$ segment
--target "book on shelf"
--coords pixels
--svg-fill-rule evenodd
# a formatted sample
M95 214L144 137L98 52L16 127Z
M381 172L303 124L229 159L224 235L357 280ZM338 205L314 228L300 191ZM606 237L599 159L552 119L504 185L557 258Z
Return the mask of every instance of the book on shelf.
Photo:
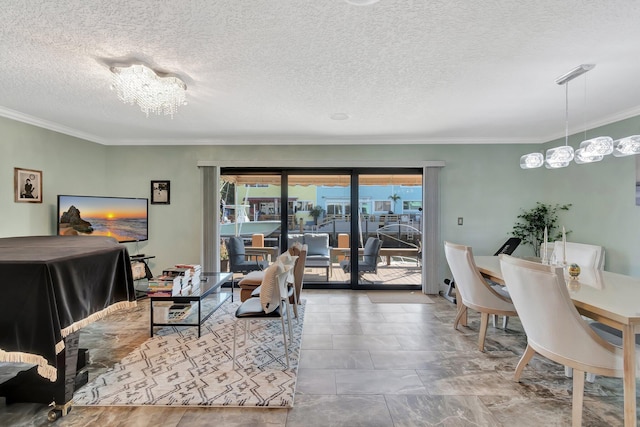
M176 277L180 278L182 286L187 286L189 283L192 277L190 268L173 267L163 270L162 274L167 276Z
M152 297L170 297L173 295L172 290L164 291L153 290L150 290L147 292L147 296Z
M185 286L183 285L176 295L180 295L184 296L187 295L191 295L192 291L192 286L193 285L189 284Z
M164 292L175 293L179 292L182 286L182 280L181 276L175 276L163 275L149 279L148 284L148 292Z
M174 304L169 308L168 315L168 321L182 320L188 315L191 308L190 302L185 304Z
M187 277L191 276L191 270L190 268L178 267L169 267L171 268L164 269L162 274L164 275L175 276L187 276Z
M181 278L177 276L176 277L164 275L161 276L157 276L149 279L148 284L149 287L155 287L172 286L172 287L176 284L181 284Z
M191 264L177 264L176 263L175 268L180 269L186 269L190 270L191 277L192 276L200 275L201 271L202 270L201 265Z

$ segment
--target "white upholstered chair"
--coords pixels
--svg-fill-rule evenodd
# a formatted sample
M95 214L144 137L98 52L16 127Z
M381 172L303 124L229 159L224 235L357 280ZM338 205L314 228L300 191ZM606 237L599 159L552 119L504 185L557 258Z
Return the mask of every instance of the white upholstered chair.
M566 242L566 247L565 254L567 264L577 263L582 268L594 268L600 270L604 269L605 253L602 246L571 242ZM559 264L563 261L563 245L561 241L555 241L554 248L551 257L552 260Z
M583 399L584 375L586 371L601 375L623 377L623 349L614 346L596 334L578 312L568 292L562 268L519 259L501 254L500 259L502 274L527 336L527 347L516 368L514 380L519 381L522 371L536 352L553 361L573 368L573 397L572 420L573 426L581 426Z
M567 264L577 263L583 269L594 268L600 270L604 269L605 253L602 246L587 244L572 242L566 242L565 250L561 241L551 242L548 246L548 255L547 259L552 263L560 264L566 256ZM507 288L502 290L504 296L509 298L509 290ZM567 367L566 375L571 377L571 369ZM588 375L588 380L593 382L593 376ZM508 320L506 317L504 321L505 329ZM549 248L552 248L550 255Z
M568 265L575 263L579 265L582 270L586 270L592 268L598 270L604 269L605 253L602 246L587 244L572 242L566 242L565 250L561 241L556 241L553 247L553 251L549 260L558 264L564 261L565 257ZM572 368L567 366L565 369L565 376L572 377ZM587 381L592 382L596 379L594 374L589 372L587 375ZM563 249L565 252L563 255Z
M457 299L458 311L454 324L456 330L461 319L465 317L468 307L481 313L481 322L478 343L479 350L484 352L484 345L490 314L513 316L517 315L515 308L510 301L494 291L482 276L476 267L471 247L445 242L445 255L455 281L458 295Z

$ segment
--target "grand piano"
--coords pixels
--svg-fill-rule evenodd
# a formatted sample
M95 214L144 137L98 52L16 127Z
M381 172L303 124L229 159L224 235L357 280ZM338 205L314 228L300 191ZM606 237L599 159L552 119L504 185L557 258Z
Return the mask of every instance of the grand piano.
M0 285L2 292L0 299L0 362L28 363L35 366L0 385L0 396L5 396L7 404L15 402L37 402L56 405L49 415L50 421L66 414L70 408L76 380L79 332L81 328L115 311L136 306L135 295L129 255L125 246L110 237L88 236L33 236L24 237L0 238Z

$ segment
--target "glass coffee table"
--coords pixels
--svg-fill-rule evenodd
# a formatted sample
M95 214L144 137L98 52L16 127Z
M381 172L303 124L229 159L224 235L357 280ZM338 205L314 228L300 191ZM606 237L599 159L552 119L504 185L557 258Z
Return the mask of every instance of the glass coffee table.
M200 284L178 294L149 294L150 304L150 335L153 336L155 327L174 326L198 326L198 338L201 334L201 325L228 299L232 296L232 292L220 290L223 284L232 280L232 273L226 272L214 272L212 273L202 273L200 277Z

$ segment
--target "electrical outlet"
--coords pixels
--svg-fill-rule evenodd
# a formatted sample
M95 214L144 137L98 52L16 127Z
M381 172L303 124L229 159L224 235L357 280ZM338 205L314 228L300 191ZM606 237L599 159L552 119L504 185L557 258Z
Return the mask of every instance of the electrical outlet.
M462 226L463 224L463 217L458 217L457 221L458 225Z

